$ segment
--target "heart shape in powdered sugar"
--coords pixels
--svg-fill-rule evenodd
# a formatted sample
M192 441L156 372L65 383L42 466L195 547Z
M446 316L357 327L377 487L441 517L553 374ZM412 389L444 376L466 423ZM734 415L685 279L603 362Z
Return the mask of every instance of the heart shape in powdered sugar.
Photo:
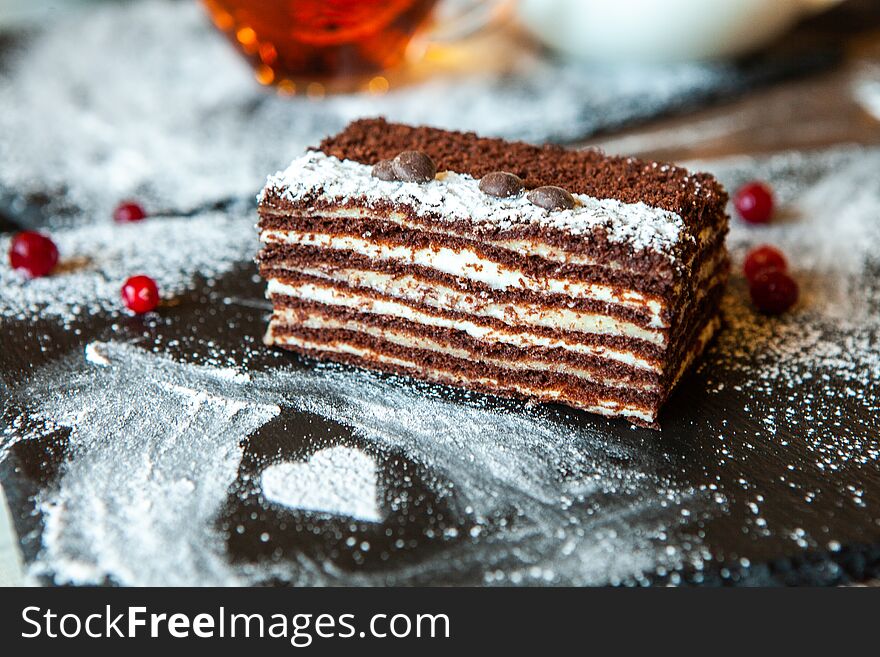
M300 510L338 515L369 522L381 522L384 516L378 504L377 466L373 458L359 449L342 446L336 446L315 452L307 462L286 462L270 465L261 473L261 486L263 495L269 502Z

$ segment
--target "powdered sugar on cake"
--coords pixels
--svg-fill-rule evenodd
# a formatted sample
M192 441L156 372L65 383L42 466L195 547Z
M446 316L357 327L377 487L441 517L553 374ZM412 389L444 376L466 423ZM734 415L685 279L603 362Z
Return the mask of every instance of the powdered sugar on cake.
M310 151L293 161L287 169L271 176L259 198L263 199L270 190L287 200L295 202L322 200L338 204L355 203L367 206L391 203L404 207L418 215L451 221L462 220L473 222L476 228L505 231L523 225L533 225L574 235L586 235L601 228L610 242L630 244L634 252L648 250L665 254L672 258L678 245L685 239L692 238L686 234L683 220L678 214L641 203L625 203L612 199L599 199L583 194L573 195L578 203L573 209L549 212L531 203L524 195L503 199L491 197L479 190L478 181L469 175L448 171L439 173L436 179L426 184L382 181L371 176L371 166L348 160L341 160L318 151Z

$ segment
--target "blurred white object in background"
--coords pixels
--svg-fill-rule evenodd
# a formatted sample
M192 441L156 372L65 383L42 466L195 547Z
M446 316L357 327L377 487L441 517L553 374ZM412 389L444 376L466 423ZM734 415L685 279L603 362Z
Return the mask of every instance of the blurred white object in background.
M880 122L880 66L876 65L863 66L856 76L853 82L853 93L856 100L862 107L867 112Z
M772 41L801 18L839 3L842 0L519 0L518 13L523 25L548 47L574 57L605 62L674 62L721 58L749 53Z

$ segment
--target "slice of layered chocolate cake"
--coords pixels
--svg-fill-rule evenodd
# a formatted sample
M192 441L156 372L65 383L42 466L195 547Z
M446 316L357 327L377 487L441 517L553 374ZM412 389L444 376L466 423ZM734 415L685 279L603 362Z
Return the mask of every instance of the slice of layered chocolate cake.
M378 119L359 121L293 161L287 169L270 177L258 200L262 246L259 262L274 308L265 343L320 358L356 364L506 396L564 404L654 427L661 406L690 363L699 355L719 325L719 302L728 274L726 193L712 177L664 164L481 138L471 134L393 124Z

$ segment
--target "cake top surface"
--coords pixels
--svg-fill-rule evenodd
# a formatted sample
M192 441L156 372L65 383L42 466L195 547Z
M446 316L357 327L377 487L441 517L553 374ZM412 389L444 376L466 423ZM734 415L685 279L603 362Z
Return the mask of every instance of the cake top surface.
M549 184L559 186L573 193L584 194L600 199L609 198L628 203L642 203L679 214L687 223L698 222L701 214L723 212L728 196L719 182L708 173L693 173L673 164L606 155L596 150L571 150L555 145L538 146L429 127L390 123L380 118L353 121L341 132L322 141L317 150L338 158L372 165L383 159L390 159L403 150L420 150L430 155L440 170L449 170L479 178L493 171L509 171L522 178L527 189Z
M480 235L550 232L608 245L628 253L658 254L673 261L681 244L694 241L699 228L720 221L728 198L722 187L709 174L692 174L675 165L606 156L596 151L570 151L557 146L536 146L432 128L387 123L382 119L363 119L350 124L342 133L324 140L319 147L294 160L288 168L270 176L259 200L270 205L277 201L319 206L321 211L332 211L332 205L365 206L385 210L397 208L409 214L470 227ZM519 175L527 189L548 185L563 187L575 196L575 208L549 211L531 203L524 194L508 198L496 198L479 191L479 178L499 169ZM372 165L410 149L430 154L440 173L428 183L387 181L371 176Z

